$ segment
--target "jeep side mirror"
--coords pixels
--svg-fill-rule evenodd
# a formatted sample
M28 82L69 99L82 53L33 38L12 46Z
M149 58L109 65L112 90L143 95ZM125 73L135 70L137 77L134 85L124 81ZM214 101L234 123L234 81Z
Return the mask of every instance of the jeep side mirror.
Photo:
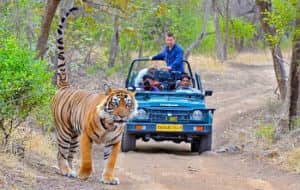
M205 90L205 96L212 96L213 92L212 90Z

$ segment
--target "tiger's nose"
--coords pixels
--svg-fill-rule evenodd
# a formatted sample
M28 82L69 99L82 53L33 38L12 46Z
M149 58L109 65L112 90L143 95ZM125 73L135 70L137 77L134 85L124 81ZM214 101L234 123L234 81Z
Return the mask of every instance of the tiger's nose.
M125 115L117 115L116 117L115 115L115 120L127 120L127 116Z
M123 115L121 115L119 116L121 120L124 120L128 117L125 115L121 116Z

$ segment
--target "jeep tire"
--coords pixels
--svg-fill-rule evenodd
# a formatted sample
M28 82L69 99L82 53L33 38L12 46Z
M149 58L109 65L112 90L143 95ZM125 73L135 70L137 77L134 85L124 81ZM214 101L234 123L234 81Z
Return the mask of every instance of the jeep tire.
M125 130L123 134L121 145L121 151L123 152L127 152L135 149L136 147L136 139L135 135L128 134L126 130Z
M206 151L210 151L211 150L212 140L212 134L205 134L207 135L202 135L202 136L198 138L194 138L191 143L191 152L198 152L199 154Z

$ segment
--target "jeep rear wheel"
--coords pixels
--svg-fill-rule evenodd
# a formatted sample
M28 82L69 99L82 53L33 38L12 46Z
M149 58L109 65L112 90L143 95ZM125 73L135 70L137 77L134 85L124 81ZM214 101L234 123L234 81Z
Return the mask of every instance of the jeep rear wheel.
M123 134L121 146L121 151L123 152L127 152L135 149L136 147L136 139L135 135L128 134L126 130L125 131Z
M212 135L210 134L206 135L204 135L199 138L195 139L192 140L191 145L191 152L198 152L199 154L206 151L210 151L211 150L212 140Z

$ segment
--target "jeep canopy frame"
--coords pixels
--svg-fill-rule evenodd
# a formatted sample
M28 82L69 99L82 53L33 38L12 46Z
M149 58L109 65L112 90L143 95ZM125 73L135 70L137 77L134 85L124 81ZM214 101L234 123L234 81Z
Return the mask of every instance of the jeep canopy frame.
M139 59L134 59L131 63L128 73L125 83L125 88L128 88L129 86L129 82L132 72L132 70L135 65L136 64L140 62L151 61L151 59L147 58L137 58ZM183 60L183 63L186 64L188 71L188 73L191 78L193 87L196 87L194 75L193 76L192 70L190 64L187 60ZM163 60L154 60L157 61L165 61ZM197 87L199 87L199 84L198 84L197 83ZM199 80L198 82L199 83Z

